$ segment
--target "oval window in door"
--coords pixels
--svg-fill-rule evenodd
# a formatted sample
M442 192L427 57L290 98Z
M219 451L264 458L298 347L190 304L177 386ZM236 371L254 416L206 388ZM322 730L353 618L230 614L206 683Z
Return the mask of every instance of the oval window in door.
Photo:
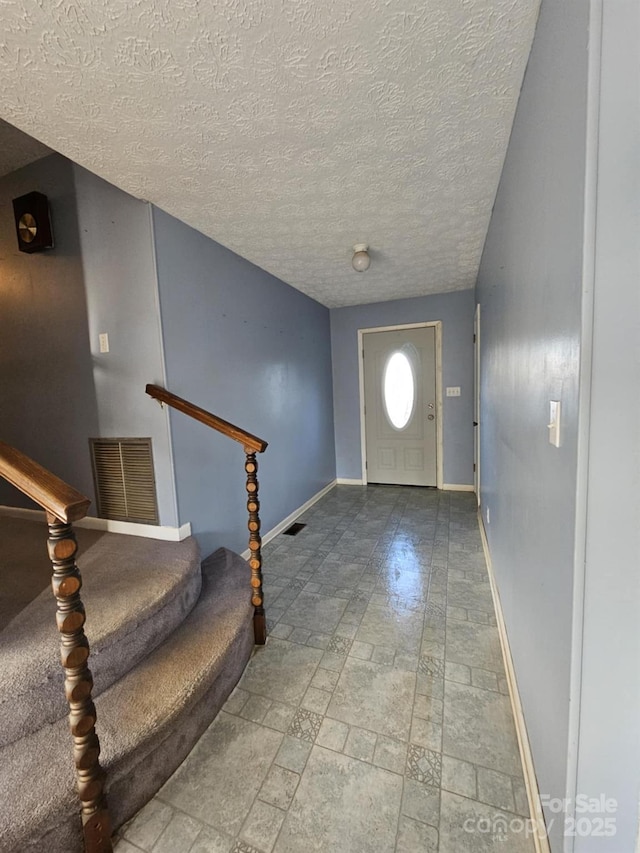
M402 430L407 426L413 414L415 403L415 378L412 364L406 353L401 350L397 350L388 357L383 376L383 398L386 415L392 426L397 430Z

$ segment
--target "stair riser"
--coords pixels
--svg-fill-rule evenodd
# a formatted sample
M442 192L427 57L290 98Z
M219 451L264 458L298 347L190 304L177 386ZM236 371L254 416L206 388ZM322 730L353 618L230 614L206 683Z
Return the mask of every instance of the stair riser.
M191 549L192 568L176 576L176 586L161 606L120 629L117 634L96 638L92 630L92 611L95 607L89 583L84 598L87 614L86 632L91 648L89 664L94 680L93 697L98 696L134 667L176 630L194 607L199 597L202 581L198 551L195 547ZM47 656L30 662L19 689L13 691L8 683L0 693L0 748L66 716L68 709L64 693L64 675L59 659L59 638L55 626L55 605L53 598L44 615L41 601L23 612L26 621L32 616L41 620L50 614L50 619L46 626Z
M98 730L102 747L101 762L107 773L107 792L114 830L135 814L169 778L213 719L240 678L254 647L253 614L248 586L250 572L245 561L222 548L203 564L202 594L194 609L170 637L96 700ZM73 774L71 738L64 718L0 750L0 798L6 807L0 810L0 853L83 853L81 827Z

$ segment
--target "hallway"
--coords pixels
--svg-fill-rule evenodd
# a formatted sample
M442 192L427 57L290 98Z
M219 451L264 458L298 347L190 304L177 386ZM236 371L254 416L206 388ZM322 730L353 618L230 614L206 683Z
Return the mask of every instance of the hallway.
M266 606L271 636L266 646L256 650L237 689L186 760L155 797L119 834L115 853L306 853L313 850L346 853L453 853L508 850L512 853L533 853L534 845L526 830L528 807L485 561L478 526L474 494L392 486L337 486L298 520L307 526L295 536L279 535L264 548Z

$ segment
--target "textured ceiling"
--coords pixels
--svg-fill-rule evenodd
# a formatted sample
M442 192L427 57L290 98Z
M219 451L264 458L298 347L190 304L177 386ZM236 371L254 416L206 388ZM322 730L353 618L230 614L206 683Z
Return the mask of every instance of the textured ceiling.
M473 287L534 29L539 0L112 0L21 0L1 0L0 67L3 83L0 116L133 195L149 200L326 305L339 306ZM366 273L355 273L350 266L351 246L359 241L371 244L372 265Z

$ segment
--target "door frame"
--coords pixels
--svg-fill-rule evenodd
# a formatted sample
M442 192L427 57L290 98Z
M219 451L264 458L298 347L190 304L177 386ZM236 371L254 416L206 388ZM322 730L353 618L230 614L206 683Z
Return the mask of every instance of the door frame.
M481 492L480 437L480 432L481 428L480 419L481 404L480 395L480 387L481 353L480 349L481 337L480 329L481 325L481 304L477 302L474 317L474 432L474 489L476 494L478 507L481 502Z
M360 412L360 432L361 454L362 484L367 485L365 416L364 395L364 362L363 339L364 334L391 331L401 331L429 327L435 327L435 364L436 386L436 488L443 489L443 440L442 415L442 321L427 321L423 322L358 329L359 402Z

